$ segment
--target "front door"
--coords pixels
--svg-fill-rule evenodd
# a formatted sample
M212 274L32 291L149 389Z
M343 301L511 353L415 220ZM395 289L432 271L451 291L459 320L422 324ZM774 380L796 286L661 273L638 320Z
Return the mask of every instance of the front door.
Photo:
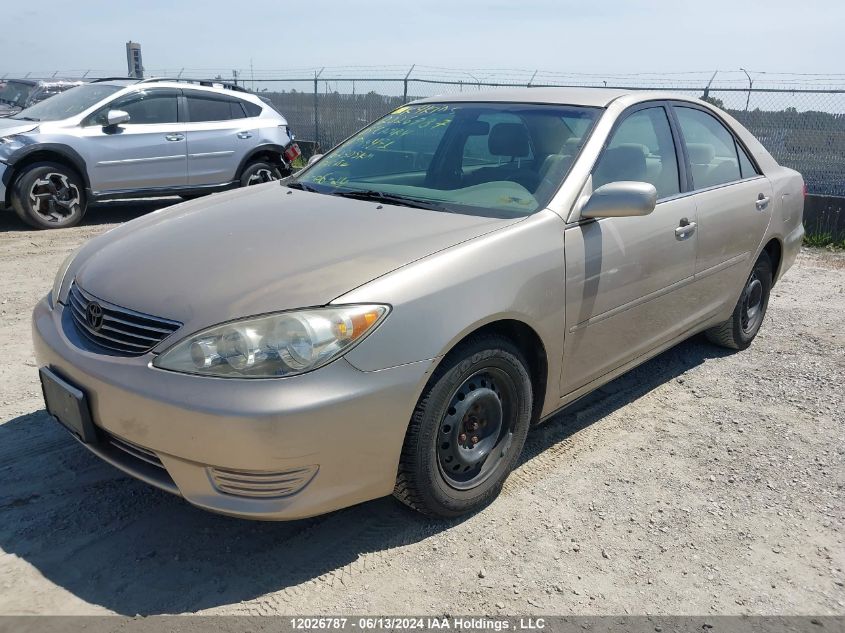
M681 194L677 145L670 126L667 107L661 104L648 104L628 112L614 130L593 171L592 180L593 189L613 181L640 181L652 183L658 191L658 202L654 211L648 216L586 220L565 230L566 318L561 393L566 395L681 334L694 325L699 316L693 289L698 234L695 201Z
M184 187L187 183L187 150L185 124L179 122L178 111L179 90L164 88L152 88L133 92L118 98L88 117L83 123L79 147L89 168L91 187L96 193ZM106 117L109 110L123 110L130 115L129 122L117 126L108 126Z

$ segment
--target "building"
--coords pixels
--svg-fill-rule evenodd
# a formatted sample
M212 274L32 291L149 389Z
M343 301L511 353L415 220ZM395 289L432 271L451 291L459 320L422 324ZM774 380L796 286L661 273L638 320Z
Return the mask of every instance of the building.
M144 70L142 62L141 47L139 43L130 41L126 43L126 49L128 72L128 76L140 79L144 77Z

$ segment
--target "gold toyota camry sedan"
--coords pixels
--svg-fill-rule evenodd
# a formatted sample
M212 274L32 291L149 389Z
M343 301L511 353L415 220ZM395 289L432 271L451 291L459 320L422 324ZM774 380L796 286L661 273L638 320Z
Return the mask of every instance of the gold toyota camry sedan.
M495 498L518 459L530 427L592 390L696 333L705 332L713 343L740 350L750 346L764 319L771 287L793 263L802 240L803 178L779 165L755 138L726 112L680 94L534 88L426 99L402 106L359 132L289 179L187 202L127 223L88 242L60 267L52 291L33 310L34 343L47 410L92 452L123 471L208 510L248 518L282 520L311 516L393 493L406 504L430 515L453 516L478 509Z

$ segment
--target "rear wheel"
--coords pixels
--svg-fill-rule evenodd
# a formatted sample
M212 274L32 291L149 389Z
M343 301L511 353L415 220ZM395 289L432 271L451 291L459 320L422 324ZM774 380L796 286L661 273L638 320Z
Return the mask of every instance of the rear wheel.
M509 340L496 336L481 336L469 340L454 350L435 373L418 402L407 431L394 493L400 501L425 514L447 517L456 516L479 509L494 499L519 458L530 424L532 405L532 384L521 352Z
M706 331L707 338L715 344L732 349L743 350L749 346L758 333L767 309L772 282L772 268L771 261L767 253L762 252L748 278L730 319Z
M278 167L270 163L262 161L255 161L246 166L241 176L241 186L249 186L279 180L283 177Z
M45 162L28 166L18 175L12 187L12 204L18 216L26 223L36 228L63 228L77 225L84 215L86 208L84 186L76 172L61 164Z

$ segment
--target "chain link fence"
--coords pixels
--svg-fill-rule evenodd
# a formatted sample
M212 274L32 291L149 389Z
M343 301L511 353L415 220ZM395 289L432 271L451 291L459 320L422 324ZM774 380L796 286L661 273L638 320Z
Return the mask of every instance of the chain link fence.
M771 89L711 88L706 91L707 99L731 114L757 137L780 164L796 169L802 173L812 194L845 196L845 90L809 89ZM473 83L411 79L321 79L297 86L274 80L275 87L260 91L286 116L307 154L328 150L362 127L407 102L419 98L519 85L496 82L479 82ZM641 90L668 90L700 98L706 96L703 89L680 85L676 86L627 86ZM543 84L544 88L557 84Z
M322 69L236 70L205 69L153 70L147 76L195 77L234 81L270 100L288 120L306 155L328 150L360 128L409 101L419 98L508 87L604 87L675 92L706 99L728 111L752 132L780 163L802 172L812 194L845 196L845 75L779 74L744 71L613 74L599 75L494 69L470 71L421 66L383 66ZM30 76L94 77L121 74L102 70L39 72Z

